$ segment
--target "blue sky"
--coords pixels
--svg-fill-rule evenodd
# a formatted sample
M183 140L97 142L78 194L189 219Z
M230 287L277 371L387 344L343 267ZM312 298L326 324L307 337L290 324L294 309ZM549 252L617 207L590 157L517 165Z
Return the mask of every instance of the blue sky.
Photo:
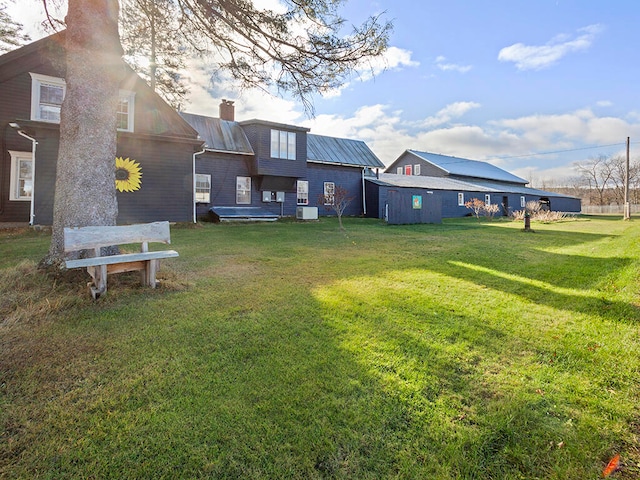
M316 118L305 117L302 106L286 98L269 97L258 91L239 91L222 78L212 84L202 64L194 63L186 74L193 82L191 102L184 109L190 112L217 116L220 98L236 100L236 120L258 118L311 127L313 133L365 140L383 162L390 165L406 148L488 161L529 180L536 186L551 186L575 174L572 163L603 155L624 154L626 138L631 137L631 156L635 158L640 147L640 67L638 49L640 42L640 3L632 1L500 0L421 0L349 0L342 9L345 17L357 24L369 14L382 14L395 22L389 49L374 78L365 71L328 96L315 98ZM34 23L30 16L36 4L22 1L10 10L29 29ZM277 0L259 0L266 5Z

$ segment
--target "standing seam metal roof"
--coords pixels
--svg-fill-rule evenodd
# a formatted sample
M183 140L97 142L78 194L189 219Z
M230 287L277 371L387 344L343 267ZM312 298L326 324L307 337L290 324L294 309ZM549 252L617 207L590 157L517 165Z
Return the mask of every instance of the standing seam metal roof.
M528 181L512 174L496 166L486 162L436 154L411 150L406 151L440 168L451 175L516 183L527 185Z
M445 177L437 177L413 175L403 175L384 173L379 175L379 178L373 177L365 177L365 179L374 183L381 185L409 188L418 188L438 190L463 191L481 192L488 193L503 193L522 194L557 197L574 198L566 195L530 188L523 185L506 184L495 182L478 182L458 180Z
M312 162L353 166L361 166L375 168L384 168L384 165L363 141L324 136L312 134L307 134L307 161Z
M180 114L199 134L205 142L205 149L253 156L254 152L248 140L244 131L238 122L223 120L216 118L181 112Z

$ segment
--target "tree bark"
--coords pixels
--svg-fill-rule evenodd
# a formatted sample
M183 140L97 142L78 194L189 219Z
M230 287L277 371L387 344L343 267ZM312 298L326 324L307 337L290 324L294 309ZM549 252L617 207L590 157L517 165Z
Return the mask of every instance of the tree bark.
M66 21L66 94L61 109L60 135L54 203L52 240L45 264L54 264L60 261L63 255L63 228L70 227L96 225L116 225L118 210L115 185L115 160L117 144L116 116L119 86L124 74L124 69L117 22L119 6L117 0L69 0Z

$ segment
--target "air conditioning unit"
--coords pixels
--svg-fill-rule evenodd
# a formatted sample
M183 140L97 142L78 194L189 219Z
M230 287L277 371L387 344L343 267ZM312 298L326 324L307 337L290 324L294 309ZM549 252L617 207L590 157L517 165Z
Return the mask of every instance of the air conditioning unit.
M318 220L318 207L302 207L298 206L296 212L296 219L301 220Z

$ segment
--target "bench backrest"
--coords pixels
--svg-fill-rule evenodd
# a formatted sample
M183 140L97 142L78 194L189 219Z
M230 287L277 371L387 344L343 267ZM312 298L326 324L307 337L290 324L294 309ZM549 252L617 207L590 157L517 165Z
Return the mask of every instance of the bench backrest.
M143 224L115 226L93 226L69 228L64 228L64 248L65 252L70 252L88 249L98 249L104 247L127 244L136 243L158 242L168 244L170 243L170 229L168 221Z

